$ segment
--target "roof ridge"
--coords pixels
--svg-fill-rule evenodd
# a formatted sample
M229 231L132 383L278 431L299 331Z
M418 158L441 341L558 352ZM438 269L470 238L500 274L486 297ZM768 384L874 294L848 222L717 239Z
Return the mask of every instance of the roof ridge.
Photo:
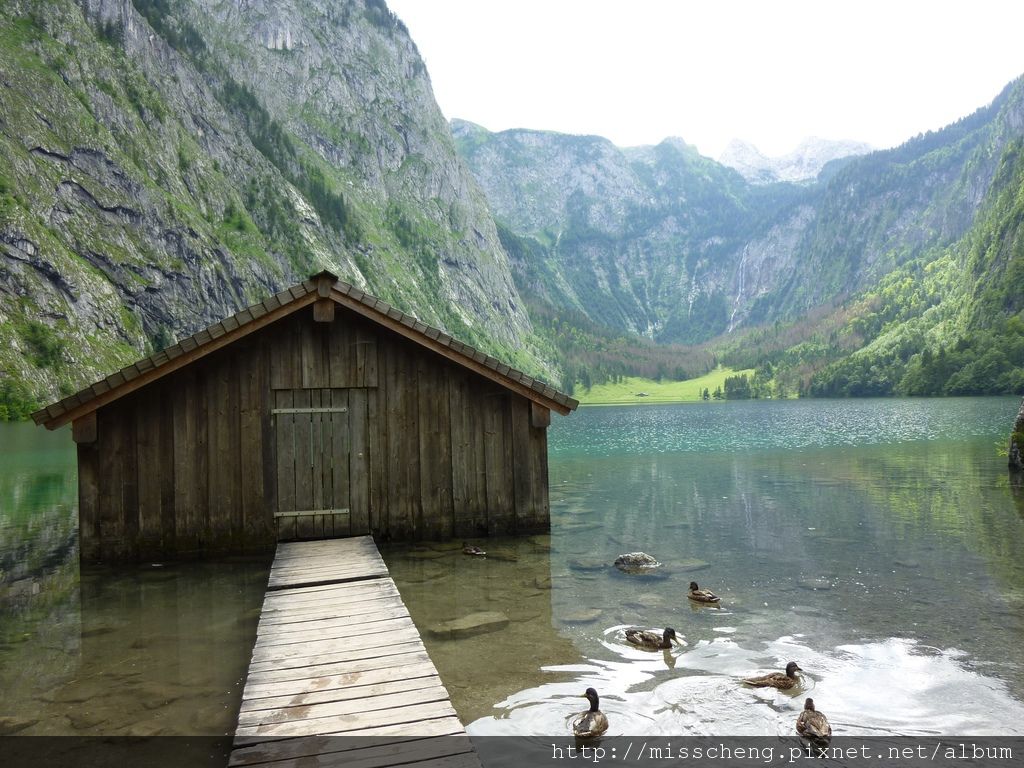
M578 406L578 401L546 384L455 338L441 329L434 327L343 280L330 271L323 270L303 281L282 290L194 333L148 356L144 357L73 393L34 412L31 416L35 422L53 428L73 418L69 413L141 377L156 378L177 369L188 362L174 364L183 356L211 345L219 339L250 332L252 325L262 326L261 319L279 312L284 308L296 303L295 311L312 300L299 302L312 294L316 298L321 283L330 280L330 290L407 329L427 342L423 345L440 353L436 346L445 349L493 372L499 377L533 391L569 412Z

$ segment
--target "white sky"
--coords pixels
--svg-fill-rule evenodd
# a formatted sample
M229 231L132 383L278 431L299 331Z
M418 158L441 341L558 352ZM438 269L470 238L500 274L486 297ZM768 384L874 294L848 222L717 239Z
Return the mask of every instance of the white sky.
M471 120L493 131L519 127L604 136L621 146L657 143L667 136L678 136L713 158L735 137L749 141L770 157L787 153L807 136L865 141L878 148L894 146L921 132L941 127L988 104L1008 82L1024 73L1024 3L1017 0L760 0L699 2L675 0L388 0L389 7L405 22L426 63L443 115Z

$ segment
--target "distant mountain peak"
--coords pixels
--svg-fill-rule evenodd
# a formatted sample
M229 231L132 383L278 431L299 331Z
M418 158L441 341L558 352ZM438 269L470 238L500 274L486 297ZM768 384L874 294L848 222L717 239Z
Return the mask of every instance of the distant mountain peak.
M754 144L735 138L727 146L718 159L720 163L734 169L752 183L759 184L778 182L803 182L815 179L827 163L839 159L866 154L874 150L871 146L863 142L848 140L833 140L816 137L807 137L791 153L776 157L767 157Z

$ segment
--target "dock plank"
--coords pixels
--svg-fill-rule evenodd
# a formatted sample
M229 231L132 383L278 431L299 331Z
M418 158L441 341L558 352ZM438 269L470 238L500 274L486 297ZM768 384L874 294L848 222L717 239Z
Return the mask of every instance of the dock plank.
M364 743L354 739L336 738L329 736L314 736L270 741L238 749L232 754L230 766L257 766L272 762L276 765L290 765L277 762L312 757L342 755L364 747ZM405 737L403 726L383 726L370 733L359 733L358 735L371 735L381 742L378 746L408 744L426 738L444 736L459 736L459 741L468 741L457 718L448 717L426 721L419 737Z
M306 622L311 625L303 629L262 634L256 647L267 647L285 645L302 644L311 638L322 639L339 639L360 636L368 634L379 635L379 633L408 628L415 628L410 618L399 616L387 619L380 619L370 615L361 617L367 620L361 623L342 623L330 622L326 626L321 622Z
M237 724L230 766L264 766L337 765L387 768L391 766L479 768L480 762L451 705L448 694L371 537L280 543L269 578ZM330 735L374 736L373 742L334 738Z
M328 679L334 676L345 676L366 671L385 669L425 661L429 663L429 658L424 651L418 652L397 651L394 655L376 656L364 659L329 663L290 669L272 669L262 672L250 672L246 685L260 685L309 679Z
M437 680L435 671L429 660L418 664L405 664L388 668L370 670L361 672L272 683L246 685L242 710L261 708L270 701L284 697L297 697L297 703L317 703L321 695L340 695L349 690L416 681L426 678Z
M312 704L280 707L271 709L247 710L239 714L239 727L298 722L302 723L311 720L331 718L336 720L341 716L364 716L373 711L408 707L415 704L421 705L436 702L448 702L448 693L440 683L428 687L391 693L382 693L377 695Z
M439 700L422 704L401 706L364 712L349 713L343 717L329 716L292 721L269 723L252 726L239 726L236 730L236 736L283 737L304 735L311 732L315 734L341 734L378 725L410 724L410 733L420 720L456 714L448 701Z

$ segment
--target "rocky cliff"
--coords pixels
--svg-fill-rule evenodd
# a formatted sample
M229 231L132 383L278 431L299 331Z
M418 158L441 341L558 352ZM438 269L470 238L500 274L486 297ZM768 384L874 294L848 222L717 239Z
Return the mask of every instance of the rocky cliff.
M784 274L764 274L765 283L752 285L745 270L759 271L763 254L774 243L787 240L793 226L801 226L806 216L793 203L807 196L806 191L788 185L774 198L765 197L734 171L698 154L694 148L677 139L668 139L656 146L621 150L603 138L518 130L493 134L465 121L453 121L452 130L460 150L489 198L495 217L517 235L534 239L539 245L530 259L542 261L546 279L529 290L557 307L576 309L610 327L661 340L698 341L726 329L737 314L744 314L758 293L778 285ZM516 263L519 275L538 271L536 264ZM737 269L742 252L744 267Z
M696 342L748 325L790 319L863 291L911 259L955 244L971 227L1007 145L1022 134L1024 85L1013 82L991 105L938 132L920 136L895 149L831 163L813 184L752 183L734 170L702 156L680 140L668 140L655 147L619 149L603 139L516 130L493 134L471 124L455 120L452 127L459 148L491 202L496 217L513 235L534 240L535 248L518 248L543 265L516 263L517 275L530 277L529 290L553 306L578 309L596 322L663 341ZM817 169L827 152L811 164Z
M436 106L423 62L403 26L379 0L8 0L0 24L0 352L2 401L12 411L78 386L324 267L436 325L536 372L545 369L486 202L456 153L447 125Z
M1012 429L1009 441L1008 460L1009 467L1014 470L1020 471L1024 470L1024 400L1021 405L1014 423Z

